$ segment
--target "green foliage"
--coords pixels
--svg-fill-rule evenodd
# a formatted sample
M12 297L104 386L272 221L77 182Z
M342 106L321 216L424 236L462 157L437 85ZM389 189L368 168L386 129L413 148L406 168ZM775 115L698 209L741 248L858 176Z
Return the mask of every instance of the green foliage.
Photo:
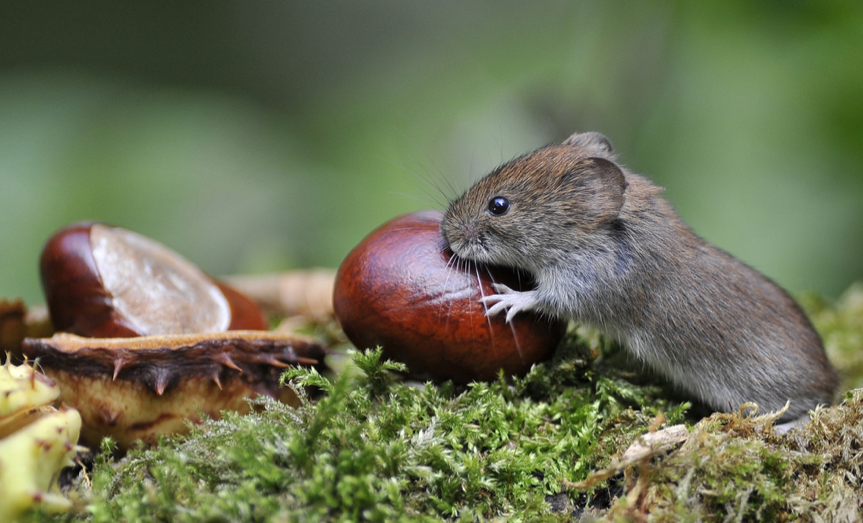
M0 291L33 303L42 300L35 260L51 232L74 220L93 219L124 226L167 244L212 274L264 272L292 267L335 266L372 228L401 213L438 206L502 162L580 130L602 131L611 139L625 164L655 180L698 233L794 290L812 289L835 296L860 274L863 253L863 67L863 3L855 1L612 2L597 0L548 2L531 9L522 2L455 2L443 9L436 2L346 2L336 9L328 2L276 2L209 2L204 16L181 1L124 9L111 2L95 3L85 31L57 31L56 27L82 14L76 2L5 2L0 92Z

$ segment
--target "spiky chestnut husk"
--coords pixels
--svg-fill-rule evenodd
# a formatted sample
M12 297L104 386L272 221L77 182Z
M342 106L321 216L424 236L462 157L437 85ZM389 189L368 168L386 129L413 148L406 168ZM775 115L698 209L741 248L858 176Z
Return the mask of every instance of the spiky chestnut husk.
M8 362L0 368L0 521L13 521L25 511L37 503L50 510L63 510L70 506L69 501L60 494L57 487L57 478L64 467L73 465L72 459L81 448L76 445L81 425L81 416L73 409L65 408L58 410L45 405L58 397L59 391L53 380L37 372L27 365L13 366Z
M547 318L533 313L518 314L511 323L507 323L503 314L488 318L479 299L494 293L492 282L503 283L516 290L526 290L529 284L513 270L500 267L479 267L463 260L456 262L439 230L442 214L438 211L422 211L393 219L368 235L344 260L337 273L333 300L335 313L347 337L360 349L382 346L386 357L405 363L412 374L422 379L451 380L461 383L496 379L501 369L508 375L523 375L536 363L550 358L566 330L566 322Z
M12 431L5 428L15 417L52 402L58 397L60 393L55 381L34 370L26 364L17 366L8 361L0 367L0 438Z
M112 436L122 451L138 440L153 442L161 435L181 433L188 431L187 419L198 423L201 413L218 419L222 410L244 413L250 410L247 398L265 394L287 403L296 403L296 395L291 389L279 387L279 377L283 368L293 365L315 365L324 361L325 349L311 339L291 334L257 331L230 331L217 333L98 339L59 334L47 339L25 339L22 350L28 357L37 358L46 373L58 382L61 392L59 400L79 409L83 418L82 443L96 447L103 436Z

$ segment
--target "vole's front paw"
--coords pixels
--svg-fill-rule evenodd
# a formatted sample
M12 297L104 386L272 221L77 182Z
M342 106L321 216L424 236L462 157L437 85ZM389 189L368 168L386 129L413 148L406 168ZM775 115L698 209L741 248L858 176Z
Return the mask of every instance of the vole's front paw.
M503 284L494 284L494 289L499 293L481 298L480 302L487 307L486 312L486 316L493 316L507 309L506 321L511 322L515 315L520 312L530 310L534 308L536 304L536 291L516 291Z

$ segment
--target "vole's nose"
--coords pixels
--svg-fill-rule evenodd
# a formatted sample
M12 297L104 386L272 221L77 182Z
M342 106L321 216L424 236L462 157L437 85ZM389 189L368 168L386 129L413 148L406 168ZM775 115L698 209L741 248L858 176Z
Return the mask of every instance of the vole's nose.
M466 222L462 224L461 230L467 243L471 244L475 243L478 239L479 235L479 230L474 222Z

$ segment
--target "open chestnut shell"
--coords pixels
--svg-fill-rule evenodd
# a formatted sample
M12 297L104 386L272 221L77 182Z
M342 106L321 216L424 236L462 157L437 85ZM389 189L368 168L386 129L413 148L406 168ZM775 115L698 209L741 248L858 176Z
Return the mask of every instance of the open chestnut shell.
M81 437L84 444L96 447L103 436L112 436L123 451L137 440L153 443L161 435L183 433L188 430L187 420L199 422L201 413L218 420L222 411L250 412L248 398L267 395L289 404L298 405L298 399L292 388L279 386L279 378L285 367L300 365L321 365L327 350L312 339L293 334L261 331L228 331L230 332L150 336L127 338L88 338L59 333L50 338L26 338L21 347L28 359L38 361L41 369L59 385L59 402L75 407L80 412L83 422Z
M518 314L511 323L506 323L504 314L488 317L480 298L495 293L491 283L503 283L516 290L528 290L526 278L511 270L499 267L481 267L463 260L452 260L453 254L438 230L443 215L437 211L424 211L395 218L371 233L344 260L337 273L334 291L334 311L347 337L360 349L382 346L386 357L406 364L413 376L441 381L450 380L459 383L494 380L501 368L508 376L525 374L532 365L550 357L566 330L566 322L550 319L531 313Z
M80 222L69 226L57 232L45 245L40 260L40 273L52 323L56 330L91 337L109 338L169 334L184 334L233 330L266 330L268 326L266 318L255 304L235 291L211 278L183 257L157 242L131 231L98 223Z

